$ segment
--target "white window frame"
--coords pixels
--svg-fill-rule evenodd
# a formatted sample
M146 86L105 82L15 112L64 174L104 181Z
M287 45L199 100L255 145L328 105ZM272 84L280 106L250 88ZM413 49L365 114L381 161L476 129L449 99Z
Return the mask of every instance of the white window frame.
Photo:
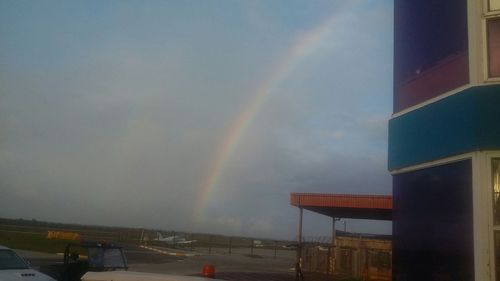
M500 231L500 225L495 225L494 223L493 210L494 212L493 199L492 165L492 159L500 159L500 151L488 151L483 153L482 154L482 169L481 173L482 181L482 185L479 189L483 191L484 200L483 204L477 207L478 211L481 212L481 219L485 220L487 224L486 233L483 229L476 234L488 242L488 250L487 248L489 258L487 262L490 266L489 271L491 278L490 280L496 280L495 249L494 231Z
M488 2L486 4L486 9L488 9L488 11L500 11L500 1L498 0L488 0ZM490 3L492 2L499 2L495 5L498 5L498 9L494 10L490 10Z
M494 1L496 0L486 0L484 4L485 10L485 12L490 13L492 13L500 11L500 1L498 0L497 0L499 5L498 9L494 10L490 10L490 6L489 4Z
M483 79L485 84L494 83L500 83L500 76L494 77L489 77L489 64L488 41L488 35L487 24L488 20L494 19L496 18L500 19L500 9L491 11L489 9L489 0L483 0L483 6L481 20L481 25L482 29L481 31L483 44L482 50L483 54L482 56L483 66L482 68L484 75Z
M475 270L475 280L487 280L492 281L496 280L495 263L495 250L494 231L500 231L500 225L494 226L493 207L492 165L492 160L496 158L500 158L500 151L481 151L474 153L473 162L473 192L474 248Z

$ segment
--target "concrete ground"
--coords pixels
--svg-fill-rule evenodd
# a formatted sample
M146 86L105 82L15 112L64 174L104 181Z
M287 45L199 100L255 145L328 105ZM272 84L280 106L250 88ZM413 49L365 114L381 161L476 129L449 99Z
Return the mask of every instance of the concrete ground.
M131 262L130 266L130 270L144 272L166 273L170 274L187 275L201 275L204 265L214 265L216 273L216 278L226 280L239 280L244 281L248 280L275 281L288 281L294 280L294 273L293 269L295 257L295 252L291 251L277 251L275 257L274 250L262 249L254 249L252 255L250 249L232 249L230 254L227 249L216 249L210 249L210 255L208 249L198 249L194 252L168 249L164 249L171 253L176 252L180 256L170 256L169 262L157 263L151 263ZM191 257L185 257L181 255L185 253L190 254L197 254ZM127 255L133 257L134 255L127 252Z
M194 249L194 251L190 251L179 249L173 249L154 247L158 250L163 251L163 253L134 246L126 246L125 249L130 271L198 276L201 275L204 265L214 265L216 278L230 281L234 280L243 281L251 281L255 280L264 281L290 281L294 280L294 273L293 269L295 258L295 252L287 250L278 250L255 248L252 254L250 249L231 249L231 253L226 249L219 248L205 249ZM63 260L61 255L41 253L17 250L18 254L31 262L32 266L36 269L43 265L60 262Z

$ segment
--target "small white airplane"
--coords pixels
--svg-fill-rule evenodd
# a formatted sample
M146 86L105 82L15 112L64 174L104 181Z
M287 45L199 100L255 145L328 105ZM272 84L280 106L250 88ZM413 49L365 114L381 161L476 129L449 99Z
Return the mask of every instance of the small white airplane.
M298 244L289 244L287 245L283 245L282 248L287 249L296 249L298 248Z
M196 240L187 240L182 236L175 236L163 237L163 235L159 232L157 232L157 238L153 239L154 241L158 241L167 243L176 244L190 244L194 242L196 242Z
M261 240L253 240L253 246L259 248L265 246L263 245Z

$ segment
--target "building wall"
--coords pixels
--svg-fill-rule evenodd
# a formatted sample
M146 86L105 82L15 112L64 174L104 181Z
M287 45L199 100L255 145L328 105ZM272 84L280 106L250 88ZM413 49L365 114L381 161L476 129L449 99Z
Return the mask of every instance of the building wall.
M500 117L498 105L500 105L500 84L472 87L423 107L414 110L406 114L393 118L389 122L389 169L393 170L430 162L435 160L458 155L473 151L500 149L500 122Z
M394 238L393 272L394 280L500 280L500 219L495 220L500 211L500 169L494 168L500 165L500 91L500 0L395 0L394 17L394 113L389 123L389 169L393 175L393 234Z
M464 160L453 163L396 175L393 179L394 216L393 227L394 259L393 263L395 280L474 280L472 204L472 160Z
M469 83L468 66L467 0L436 0L400 1L395 0L394 5L395 20L394 34L395 38L394 49L395 54L394 77L394 111L397 112L435 97L448 91Z

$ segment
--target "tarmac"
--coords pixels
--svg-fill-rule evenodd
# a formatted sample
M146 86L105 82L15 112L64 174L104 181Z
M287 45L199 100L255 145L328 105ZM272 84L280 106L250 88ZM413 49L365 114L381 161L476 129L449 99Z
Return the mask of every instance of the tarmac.
M210 249L210 255L205 247L194 252L189 252L176 249L156 249L155 253L162 253L158 251L165 251L164 255L170 257L169 262L157 264L158 263L130 263L130 270L144 272L149 272L175 274L181 275L200 276L204 265L213 265L215 268L215 277L218 279L227 280L250 281L254 280L267 281L293 281L295 276L293 268L295 259L295 252L287 250L285 251L278 251L274 255L274 250L264 249L253 249L253 253L246 249L232 249L230 254L227 249L219 248L214 248ZM133 256L128 251L127 256Z
M154 249L143 248L133 245L124 247L128 262L130 271L157 273L191 276L201 276L204 265L213 265L215 269L215 278L230 281L295 281L295 274L293 268L296 252L288 250L256 249L251 250L247 248L233 249L229 253L228 249L218 248L203 248L192 251L177 249L154 247ZM19 255L31 262L32 266L37 269L42 265L61 262L63 257L59 254L50 254L19 250L15 250Z

